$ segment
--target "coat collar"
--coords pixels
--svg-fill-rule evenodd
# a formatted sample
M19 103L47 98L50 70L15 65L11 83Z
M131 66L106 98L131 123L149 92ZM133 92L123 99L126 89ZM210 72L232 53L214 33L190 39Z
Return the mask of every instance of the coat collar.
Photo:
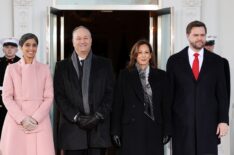
M13 57L15 58L9 59L4 56L5 57L0 58L0 61L2 61L6 63L10 63L8 62L13 63L14 63L18 61L20 58L17 56Z
M195 82L198 82L203 78L207 71L207 66L210 66L208 65L209 59L209 52L205 49L204 48L204 53L203 60L199 75L197 81L195 78L193 74L192 69L189 63L188 51L188 47L185 47L180 53L181 63L183 64L180 66L184 67L185 72L191 76Z
M205 76L208 71L209 64L210 60L210 57L209 56L210 52L204 49L204 56L202 65L198 79L198 82Z
M130 82L135 92L137 97L139 98L142 103L144 103L144 93L140 79L138 71L136 67L135 66L129 70L130 76ZM157 75L157 71L151 67L150 66L149 75L149 83L150 83L153 94L154 94L155 90L155 82L159 81L157 80L158 76Z
M22 57L19 62L22 66L29 65L36 65L37 63L36 59L34 57L32 64L26 64L25 59Z
M138 71L136 67L135 66L129 70L130 76L130 81L132 85L137 97L139 98L142 103L144 103L144 97L142 85L140 80Z

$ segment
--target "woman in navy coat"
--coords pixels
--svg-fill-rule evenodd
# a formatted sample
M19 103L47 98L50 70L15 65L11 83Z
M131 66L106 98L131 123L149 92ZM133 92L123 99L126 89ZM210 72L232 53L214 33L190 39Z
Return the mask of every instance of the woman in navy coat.
M114 100L112 115L112 126L111 131L113 142L115 145L119 146L121 155L164 155L163 142L163 138L165 143L169 141L170 129L170 110L165 96L166 88L166 73L163 71L156 68L155 56L151 46L148 42L149 41L141 40L136 42L132 48L130 56L130 61L126 69L120 72L116 86Z

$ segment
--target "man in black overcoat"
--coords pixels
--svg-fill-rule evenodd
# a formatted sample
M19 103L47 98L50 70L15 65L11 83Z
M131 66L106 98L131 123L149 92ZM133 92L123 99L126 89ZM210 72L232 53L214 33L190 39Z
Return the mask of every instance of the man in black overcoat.
M17 55L16 57L16 53L18 49L18 40L14 38L4 38L6 39L2 39L1 43L3 47L2 46L3 50L4 56L0 58L0 136L1 138L1 133L3 124L5 117L7 111L3 103L2 98L2 91L3 81L5 73L6 67L7 69L8 64L11 64L16 62L20 59Z
M72 43L73 41L74 51L71 57L62 61L58 62L57 61L54 78L54 82L55 102L61 114L60 116L58 134L58 139L59 147L65 151L65 155L104 155L107 147L111 146L110 133L110 111L112 102L113 88L113 75L111 62L107 59L94 55L91 50L92 40L90 31L85 26L80 26L74 29Z
M223 59L217 55L204 49L205 41L207 30L205 24L199 21L194 21L189 23L186 30L189 46L184 48L183 50L169 58L167 64L167 70L170 80L171 89L170 94L172 102L172 124L173 128L172 147L172 155L217 155L217 146L220 142L220 138L228 133L228 127L229 115L228 117L229 106L226 83L225 80L224 66Z

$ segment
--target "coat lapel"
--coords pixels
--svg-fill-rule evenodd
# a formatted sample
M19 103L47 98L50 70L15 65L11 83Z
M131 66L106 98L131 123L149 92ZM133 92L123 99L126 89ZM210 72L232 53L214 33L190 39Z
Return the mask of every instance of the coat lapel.
M161 81L157 78L159 78L159 76L157 76L157 70L150 68L149 77L149 83L151 87L152 91L153 99L155 96L156 93L157 95L157 91L158 89L157 88Z
M78 106L80 111L83 112L84 112L83 102L80 102L81 98L82 100L81 93L81 88L78 78L78 74L77 76L76 70L73 64L71 59L69 59L68 65L67 70L68 68L68 79L70 82L71 83L70 88L70 93L71 91L73 95L74 93L74 98L75 102Z
M79 86L78 76L76 72L75 68L70 58L69 61L69 65L68 70L69 68L68 75L70 80L73 81L75 87L78 88Z
M209 64L209 60L208 51L207 51L204 49L203 63L202 64L198 79L198 82L202 79L207 72L207 71Z
M90 70L89 85L89 97L92 92L93 91L90 91L94 89L92 88L94 85L95 78L98 77L94 74L96 74L98 70L98 66L99 66L97 62L96 64L96 57L93 53L92 60L92 62Z
M134 68L130 70L130 83L131 83L136 94L136 95L143 104L144 102L144 97L142 85L140 80L138 72L135 66Z
M181 51L181 62L180 60L181 66L185 72L185 74L189 75L195 82L196 80L193 74L192 69L189 62L188 49L188 47L187 47Z
M189 63L188 52L188 47L187 47L181 51L181 55L182 61L181 60L182 65L180 66L184 67L185 72L189 74L190 74L190 75L195 82L198 82L203 78L207 71L209 64L209 55L208 51L204 49L204 53L203 60L200 72L198 78L198 80L196 80L193 74L192 69Z

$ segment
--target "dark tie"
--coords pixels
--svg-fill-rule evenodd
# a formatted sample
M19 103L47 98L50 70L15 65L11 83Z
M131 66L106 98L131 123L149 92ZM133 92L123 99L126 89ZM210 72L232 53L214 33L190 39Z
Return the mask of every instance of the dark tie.
M194 54L194 59L192 67L192 70L195 78L197 81L199 74L199 59L198 58L199 54L197 53Z
M83 74L83 70L84 60L80 60L79 67L79 74L80 78L79 76L80 81L82 81Z

